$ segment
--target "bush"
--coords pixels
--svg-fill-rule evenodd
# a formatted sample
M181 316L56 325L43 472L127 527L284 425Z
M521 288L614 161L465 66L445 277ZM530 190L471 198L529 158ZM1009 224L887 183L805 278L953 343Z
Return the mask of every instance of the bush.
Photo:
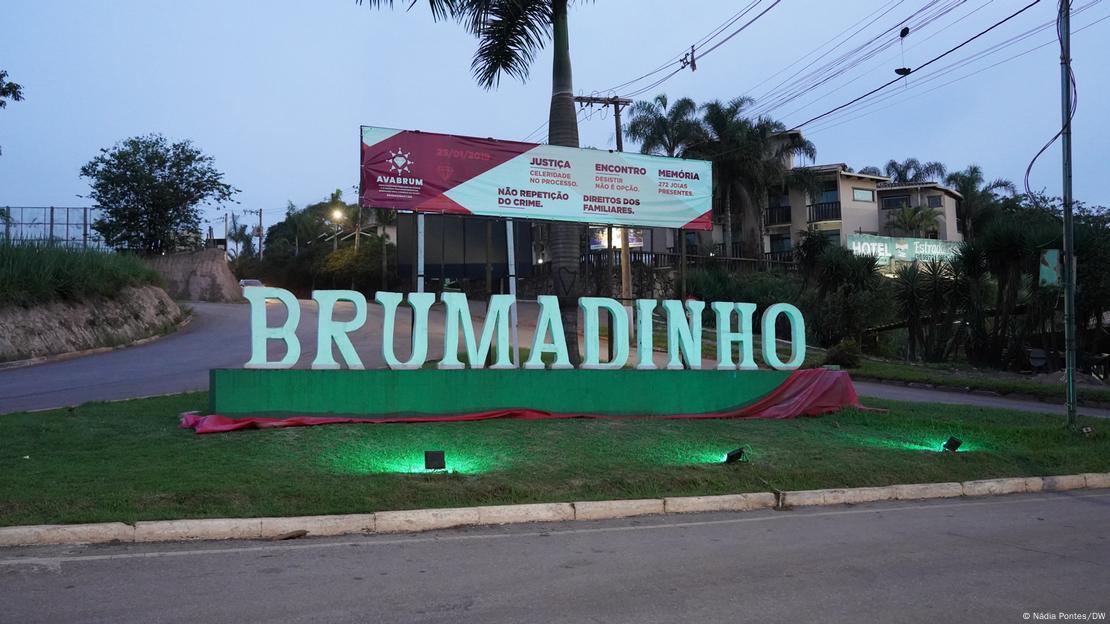
M135 257L121 254L38 244L0 242L0 307L11 305L29 306L61 300L76 300L96 296L113 297L126 287L161 283L160 275Z
M800 289L800 280L794 275L777 271L730 274L718 269L700 269L689 272L687 289L689 294L697 299L709 302L718 301L755 303L757 307L757 318L766 307L779 302L795 303Z
M828 350L823 362L824 365L837 365L843 368L858 368L861 362L861 354L859 346L854 340L848 339L844 339L839 342Z

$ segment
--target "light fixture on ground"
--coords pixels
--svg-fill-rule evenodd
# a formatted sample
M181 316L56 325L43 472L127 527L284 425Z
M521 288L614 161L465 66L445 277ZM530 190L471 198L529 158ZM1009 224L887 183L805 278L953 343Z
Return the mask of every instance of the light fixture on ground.
M962 444L962 440L958 438L954 437L949 437L942 447L944 451L956 452Z
M446 468L444 451L425 451L424 458L424 464L425 470L445 470Z
M1093 426L1088 425L1081 427L1080 431L1083 436L1088 438L1094 436L1094 430Z
M736 463L742 461L744 454L743 448L738 448L734 450L727 453L725 458L724 463L728 464L731 463Z

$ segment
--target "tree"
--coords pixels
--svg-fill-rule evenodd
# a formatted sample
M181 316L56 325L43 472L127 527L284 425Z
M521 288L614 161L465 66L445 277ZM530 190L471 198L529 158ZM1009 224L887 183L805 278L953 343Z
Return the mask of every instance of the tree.
M238 190L223 181L223 174L215 169L212 157L205 155L189 141L170 143L159 133L126 139L110 149L105 149L81 168L80 175L91 180L91 197L104 210L93 226L110 246L131 249L150 254L195 248L200 240L200 206L231 201Z
M889 160L885 167L885 173L890 179L891 184L899 185L910 184L917 184L938 181L944 178L946 171L945 167L941 162L931 161L922 163L917 158L909 158L901 162L893 159ZM867 167L860 172L878 170L874 167Z
M724 206L726 254L731 254L732 232L732 197L736 195L741 207L741 254L750 257L762 257L762 216L770 189L786 187L809 188L812 179L805 170L788 168L790 159L802 156L812 159L817 154L814 145L796 132L788 132L782 123L763 117L752 120L743 113L752 103L752 98L740 97L725 103L715 100L702 105L704 141L688 150L690 154L710 159L714 164L717 199Z
M679 156L691 145L703 139L704 133L696 116L697 106L691 98L682 98L674 102L673 106L669 106L666 94L659 94L651 101L636 101L629 110L629 120L625 127L625 133L628 138L640 142L640 151L644 154L660 154L670 157Z
M480 40L472 61L473 74L480 85L488 89L498 86L502 73L525 81L537 53L549 42L553 45L552 92L549 108L549 144L577 148L579 143L569 50L568 0L427 0L434 20L455 19ZM554 222L549 227L549 247L555 291L560 301L562 320L567 333L571 336L567 346L572 364L581 363L577 340L578 314L576 297L580 288L579 271L584 227L578 224ZM393 7L394 0L357 0L373 7ZM413 0L403 3L410 8Z
M20 101L24 100L21 85L7 81L8 73L4 70L0 70L0 109L7 107L7 100L16 101ZM1 155L3 150L0 150Z
M985 183L981 168L977 165L969 165L965 170L949 174L945 179L946 184L959 192L962 196L960 211L964 221L964 238L971 241L974 237L976 228L984 224L998 208L1000 191L1005 191L1012 196L1017 192L1013 182L1001 178Z
M910 235L914 237L920 237L924 232L928 232L936 228L936 223L943 214L939 209L920 205L911 207L904 205L894 214L891 227L904 235Z
M865 175L878 176L882 176L883 174L882 170L875 166L866 166L859 170L859 173Z
M238 215L232 213L231 222L227 236L229 241L235 243L235 259L252 258L255 254L253 242L254 238L249 229L248 225L239 221Z

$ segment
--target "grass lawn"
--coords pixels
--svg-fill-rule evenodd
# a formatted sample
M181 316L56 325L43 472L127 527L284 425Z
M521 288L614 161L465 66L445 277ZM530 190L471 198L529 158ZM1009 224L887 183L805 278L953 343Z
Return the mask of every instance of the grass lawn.
M427 507L685 495L941 481L1110 471L1110 436L1098 422L1096 436L1084 438L1065 433L1062 418L1006 410L872 401L891 410L887 415L849 410L830 416L782 421L707 420L699 421L617 420L497 421L466 423L337 426L201 435L177 427L178 413L206 406L206 394L194 393L116 403L92 403L73 410L0 415L0 525L191 518L330 514ZM421 453L426 449L445 449L450 473L423 474ZM746 449L751 461L729 465L719 463L726 452L740 445ZM959 454L936 452L949 434L965 441Z
M1063 384L1052 384L1019 378L1016 374L988 371L964 370L924 365L912 365L898 362L864 359L859 368L851 369L852 376L861 379L874 379L929 384L937 386L992 391L1001 394L1019 394L1052 399L1062 404L1065 400ZM1078 385L1079 400L1110 402L1110 388L1094 387Z

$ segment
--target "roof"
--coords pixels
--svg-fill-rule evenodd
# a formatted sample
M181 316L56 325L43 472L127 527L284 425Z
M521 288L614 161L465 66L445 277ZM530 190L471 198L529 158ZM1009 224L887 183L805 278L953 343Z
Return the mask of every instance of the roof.
M846 163L833 163L831 164L815 165L799 167L797 169L805 169L820 172L836 172L845 175L861 178L880 181L880 186L883 181L889 181L889 177L880 175L873 175L850 171Z
M949 194L963 200L963 196L956 190L936 182L913 183L907 184L897 184L888 182L878 184L878 191L911 190L932 188Z

